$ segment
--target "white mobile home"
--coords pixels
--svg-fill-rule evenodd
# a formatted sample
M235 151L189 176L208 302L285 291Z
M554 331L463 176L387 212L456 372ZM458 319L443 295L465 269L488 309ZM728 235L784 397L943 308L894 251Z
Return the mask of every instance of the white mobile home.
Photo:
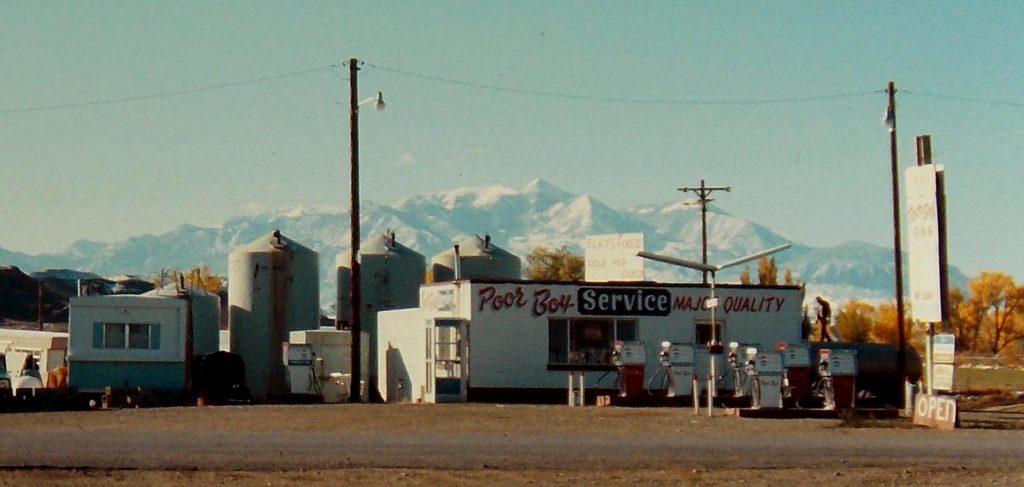
M105 387L126 388L130 387L166 391L184 391L190 386L192 357L217 351L219 312L219 298L215 295L196 290L188 290L191 299L159 291L143 296L118 295L72 297L70 302L69 323L69 385L85 392L102 392Z
M434 402L468 400L524 402L564 402L568 371L583 371L588 389L613 390L617 387L612 355L616 342L646 342L646 374L650 376L659 366L659 342L693 344L706 364L708 343L736 342L746 347L773 350L778 342L796 343L802 341L802 289L796 286L717 285L715 292L718 302L714 319L704 305L709 297L709 287L698 284L611 283L568 284L519 281L460 281L422 286L419 308L382 312L378 315L378 371L378 386L387 402L415 401ZM697 369L703 368L698 358Z

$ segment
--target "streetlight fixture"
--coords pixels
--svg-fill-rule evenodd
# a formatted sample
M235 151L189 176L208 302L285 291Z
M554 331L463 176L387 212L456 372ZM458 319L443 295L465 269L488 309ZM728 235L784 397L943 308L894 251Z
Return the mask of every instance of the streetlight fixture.
M716 315L716 310L718 303L715 292L716 273L721 270L755 260L780 251L790 248L791 245L787 243L776 247L717 265L712 265L701 262L696 262L642 251L637 253L639 257L710 273L710 283L709 298L704 306L710 309L711 317L711 341L709 345L710 373L711 378L715 378L715 363L714 356L721 346L715 332L717 328ZM713 387L708 393L709 413L711 400L715 395ZM719 335L724 331L720 330Z
M373 101L377 111L383 110L385 106L382 94L379 90L376 96L359 101L357 79L359 62L355 57L348 60L350 87L350 153L351 157L350 170L350 236L351 240L350 267L350 304L351 308L349 329L351 336L350 369L351 373L349 402L361 402L361 315L362 299L361 295L359 254L360 242L359 172L359 150L358 115L360 106Z

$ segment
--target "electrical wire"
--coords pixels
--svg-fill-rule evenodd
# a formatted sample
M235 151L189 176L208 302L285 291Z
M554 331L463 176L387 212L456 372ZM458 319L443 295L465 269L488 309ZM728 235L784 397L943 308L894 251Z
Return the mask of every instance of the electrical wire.
M125 97L50 105L4 109L0 109L0 115L55 110L71 108L89 107L120 103L137 101L196 93L246 85L305 75L326 70L331 70L339 68L339 63L297 71L283 73L256 78L223 83L173 91L155 93Z
M946 99L977 103L1006 106L1024 107L1024 103L998 100L969 97L936 93L908 90L901 90L902 94Z
M370 67L397 74L434 81L481 89L525 95L585 101L592 101L631 104L680 105L743 105L766 104L779 104L818 101L873 95L886 92L881 90L799 97L750 99L720 99L714 100L627 98L595 96L507 87L466 81L430 75L394 68L368 63L364 64Z

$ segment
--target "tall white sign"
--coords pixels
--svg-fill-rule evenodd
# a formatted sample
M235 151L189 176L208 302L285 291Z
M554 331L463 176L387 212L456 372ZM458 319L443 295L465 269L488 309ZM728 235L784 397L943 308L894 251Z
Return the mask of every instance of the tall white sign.
M906 169L907 196L910 293L913 317L916 321L929 322L938 322L942 321L940 284L938 218L936 195L936 167L929 164Z
M644 250L644 233L632 233L630 234L615 234L587 236L584 247L585 251L585 280L593 282L624 281L645 281L645 262L643 258L637 256L637 253Z

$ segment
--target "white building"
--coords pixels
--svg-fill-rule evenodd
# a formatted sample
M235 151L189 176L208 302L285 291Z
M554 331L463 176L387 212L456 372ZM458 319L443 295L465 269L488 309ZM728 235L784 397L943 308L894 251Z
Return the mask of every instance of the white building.
M378 317L378 371L378 386L387 402L417 401L432 402L469 400L523 402L564 402L569 370L584 371L587 389L614 391L617 386L612 354L616 342L646 342L646 373L649 377L659 366L660 342L693 344L697 352L696 368L699 374L708 374L708 344L735 342L746 348L774 349L779 342L801 343L802 291L798 286L766 286L716 285L715 293L718 300L714 321L705 305L710 289L702 284L602 283L571 284L516 281L459 281L424 285L420 290L420 308L381 312ZM723 370L724 355L716 355L716 370Z

